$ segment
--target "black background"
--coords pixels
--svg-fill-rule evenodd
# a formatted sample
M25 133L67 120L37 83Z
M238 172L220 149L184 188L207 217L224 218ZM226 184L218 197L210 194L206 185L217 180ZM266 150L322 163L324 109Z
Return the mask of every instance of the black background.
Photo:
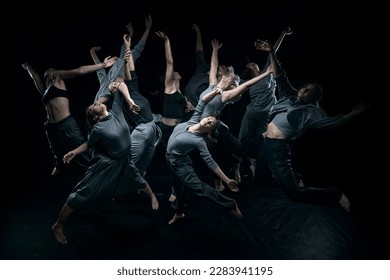
M374 118L372 113L380 111L375 105L376 100L382 98L381 64L385 59L380 51L382 47L382 38L386 20L382 15L386 7L358 4L343 6L315 1L274 1L254 3L249 1L240 1L234 4L214 3L215 7L200 3L185 2L175 5L161 2L103 1L73 1L52 2L49 6L37 3L17 4L16 15L9 24L12 28L7 57L11 91L16 105L12 120L16 119L20 172L47 174L52 167L52 159L43 130L45 111L39 95L26 71L20 66L24 62L29 62L41 76L47 68L70 69L93 63L88 50L93 46L101 46L100 58L110 55L118 55L126 25L130 20L134 27L133 46L137 43L144 30L144 19L148 14L152 15L153 25L144 52L136 65L145 96L151 97L148 93L159 88L158 76L162 73L165 63L163 42L153 32L163 30L170 37L175 66L182 76L182 89L194 69L195 34L190 27L193 22L201 28L206 58L210 57L212 39L217 38L223 45L220 54L220 63L233 65L238 74L248 59L263 63L266 57L264 53L254 50L253 43L257 38L275 41L284 27L291 26L294 34L286 37L278 52L278 56L292 83L297 88L307 81L314 81L322 84L325 94L320 104L329 115L348 112L353 106L362 101L373 104L363 117L356 118L347 126L309 142L309 158L323 156L330 174L336 173L349 180L368 172L366 166L373 167L372 161L378 157L375 151L380 141L377 132L383 118ZM71 94L71 111L78 121L83 124L85 108L91 103L98 88L98 81L94 73L67 81L67 86ZM230 107L225 117L234 130L239 124L238 113L242 113L245 97L241 104ZM160 103L154 104L152 100L154 112L159 113ZM363 183L360 177L356 183ZM369 175L368 181L375 179Z
M380 78L387 53L381 51L386 35L384 29L388 23L386 16L387 5L348 4L311 1L247 1L206 3L183 1L178 4L162 1L157 2L139 1L55 1L45 5L41 3L14 3L15 15L5 24L6 30L11 30L8 45L8 79L7 83L14 100L13 112L7 113L10 125L16 127L16 133L8 139L16 145L9 160L16 169L18 185L21 191L28 186L29 175L47 176L52 168L52 158L43 129L45 113L40 96L27 73L21 66L23 62L29 62L41 76L47 68L70 69L93 63L88 50L93 46L101 46L100 58L110 55L118 55L126 25L130 20L134 26L133 47L144 32L144 19L149 13L153 19L152 29L144 51L137 64L141 85L146 95L158 88L158 76L164 68L165 62L163 41L153 33L159 30L163 31L170 37L175 67L182 74L182 88L194 69L195 34L190 27L195 22L201 29L206 58L211 56L211 40L215 38L224 44L220 52L220 63L233 65L239 74L248 58L264 64L266 55L254 49L253 44L257 38L275 41L284 27L291 26L294 34L286 37L277 54L293 85L298 87L308 80L322 84L325 94L320 104L329 115L348 112L354 105L362 101L370 103L371 107L362 116L358 117L342 128L330 132L307 136L297 146L307 173L326 182L336 181L346 185L347 191L367 218L368 226L383 228L382 212L386 212L384 204L387 183L382 178L386 149L383 131L387 125L378 105L387 93L383 89L384 80ZM98 88L97 76L93 73L67 81L67 86L71 94L71 113L82 123L85 109L92 101ZM237 112L242 112L244 106L234 105L228 112L237 114L232 117L226 114L225 118L232 123L233 130L238 124Z

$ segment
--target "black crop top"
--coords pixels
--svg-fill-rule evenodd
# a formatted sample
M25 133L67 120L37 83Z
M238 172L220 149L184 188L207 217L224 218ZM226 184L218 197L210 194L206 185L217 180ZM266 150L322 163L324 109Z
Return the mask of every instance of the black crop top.
M187 102L183 95L180 92L176 91L175 93L171 94L164 93L163 108L162 116L167 118L178 119L183 119L185 116L185 111Z
M58 88L53 85L46 90L42 97L42 101L45 106L50 100L51 100L57 97L64 97L69 99L69 95L67 91Z

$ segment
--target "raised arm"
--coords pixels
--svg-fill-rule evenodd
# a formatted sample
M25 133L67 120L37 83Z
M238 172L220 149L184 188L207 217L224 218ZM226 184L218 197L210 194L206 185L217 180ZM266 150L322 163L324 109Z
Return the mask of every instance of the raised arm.
M286 35L291 35L293 32L291 28L292 27L287 27L283 29L282 32L275 43L274 42L274 46L275 52L277 52L283 40Z
M148 37L152 26L152 19L151 15L148 15L145 19L145 29L143 34L140 40L141 41L145 43L146 43Z
M130 50L131 44L131 38L130 36L125 34L123 37L125 49L126 49L125 62L125 67L124 72L125 80L129 80L128 81L132 80L131 71L133 71L135 70L135 66L132 54L132 51Z
M269 53L269 57L274 76L277 77L281 75L282 71L282 70L278 61L272 44L268 41L257 40L255 43L255 47L258 51L259 50L265 51Z
M152 26L152 18L149 14L145 19L145 29L143 34L140 40L134 47L132 51L132 54L134 62L134 64L141 55L142 51L143 51L148 37ZM133 37L134 31L134 29L131 22L129 22L126 26L127 29L129 34L128 36Z
M172 54L171 49L170 41L168 37L165 33L161 31L156 31L156 35L164 41L165 49L166 66L165 79L165 89L168 93L172 90L173 84L173 75L174 63Z
M26 70L32 79L34 83L35 86L39 92L40 93L43 95L45 91L45 85L41 78L39 76L29 63L28 64L27 62L22 64L23 69Z
M220 44L218 40L214 39L211 42L213 50L212 51L211 61L210 65L209 80L209 85L213 85L218 83L218 79L217 75L219 62L218 60L218 56L219 50L222 46L223 45L222 43Z

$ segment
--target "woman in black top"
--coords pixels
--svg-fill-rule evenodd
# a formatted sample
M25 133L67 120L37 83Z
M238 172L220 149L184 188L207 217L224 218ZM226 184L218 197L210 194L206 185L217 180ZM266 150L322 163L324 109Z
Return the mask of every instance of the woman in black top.
M112 58L106 57L103 63L91 65L82 66L78 68L69 70L58 70L51 68L45 71L43 81L41 78L28 62L21 65L29 74L33 81L37 89L42 96L42 101L45 107L47 114L47 118L44 124L44 128L50 148L51 148L54 160L54 168L50 175L57 175L64 166L62 159L66 152L75 148L85 142L85 138L78 124L71 114L69 103L69 94L66 87L65 81L72 78L94 72L100 69L112 66L116 62L116 57ZM77 163L85 168L89 165L90 156L86 152L77 156L75 160Z

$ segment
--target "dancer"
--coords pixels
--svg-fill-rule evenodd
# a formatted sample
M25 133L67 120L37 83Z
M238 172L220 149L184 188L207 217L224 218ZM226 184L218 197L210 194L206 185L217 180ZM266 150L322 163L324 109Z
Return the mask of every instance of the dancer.
M125 102L123 109L125 118L131 130L131 147L132 157L135 164L140 173L141 173L144 177L153 157L157 146L161 140L161 130L156 123L161 117L161 115L153 114L148 99L142 95L138 82L138 77L135 68L135 62L140 57L145 45L152 26L152 18L149 14L145 19L145 30L140 40L131 51L129 58L129 63L125 63L125 82L129 89L133 100L141 109L135 113L130 110ZM93 47L90 51L93 59L95 63L99 63L100 61L95 52L100 50L100 47ZM134 30L130 21L126 26L129 33L128 36L131 38L134 33ZM103 73L99 70L98 74L101 85L107 78L107 74ZM125 48L124 43L121 48L121 53L123 53ZM131 74L131 77L126 76Z
M206 104L222 91L218 87L207 94L203 95L196 108L195 112L189 121L178 124L175 128L169 139L166 154L168 165L172 173L173 185L177 198L172 205L175 209L175 213L169 224L175 223L177 219L185 218L184 212L188 193L207 197L229 210L236 218L241 219L242 215L235 200L217 191L206 183L200 180L195 171L189 153L194 150L198 150L202 158L210 170L225 182L233 192L238 192L237 182L227 177L213 159L208 150L205 138L217 124L217 118L211 115L203 118L201 116Z
M354 107L349 113L332 117L328 117L324 111L318 106L318 102L322 96L323 92L322 87L315 83L309 83L297 90L290 83L285 72L281 67L276 57L275 51L272 44L267 41L259 40L255 42L255 47L259 50L268 51L279 94L278 102L272 107L270 121L264 134L264 140L260 147L259 153L257 157L257 162L255 176L256 182L261 185L270 181L272 175L282 189L291 200L299 202L329 204L337 202L346 210L350 211L350 202L346 195L338 187L314 187L305 185L302 179L297 177L294 168L291 151L291 142L297 139L310 129L327 129L339 126L343 124L348 120L362 113L368 105L364 104L360 104Z
M201 97L216 88L221 88L221 93L209 102L206 106L202 114L202 118L214 113L221 115L223 110L227 105L232 103L240 97L249 88L268 76L272 73L272 68L268 67L265 72L249 80L239 84L239 77L234 73L233 68L218 64L218 52L222 45L215 38L212 42L213 49L211 61L211 65L209 75L209 87L200 95ZM233 169L235 174L235 178L239 183L241 179L239 172L238 164L240 159L248 154L252 147L245 143L241 143L237 137L231 132L228 126L219 120L211 135L213 141L208 141L210 150L218 162L224 162L224 168L229 169ZM224 186L219 178L215 178L215 188L220 191L224 190Z
M33 81L38 92L42 95L42 101L46 110L46 120L44 124L44 129L54 160L54 167L50 175L56 175L61 171L64 166L62 159L66 152L75 148L85 142L86 138L79 125L71 114L69 98L69 93L67 90L65 81L76 77L97 71L100 69L109 68L116 62L116 57L107 56L100 64L82 66L78 68L69 70L59 70L51 68L46 70L42 79L29 63L23 63L22 66L29 74ZM90 156L87 151L75 157L75 162L84 170L89 166Z
M91 128L88 141L77 148L67 153L64 157L64 162L69 163L74 157L90 148L94 150L94 157L91 161L91 164L84 176L76 185L68 197L60 212L58 217L52 228L56 240L61 244L67 244L67 240L65 236L63 227L66 220L75 210L79 210L93 204L114 198L123 189L127 190L132 189L135 193L142 191L150 197L152 209L157 210L159 206L158 200L147 182L139 172L132 159L131 152L131 140L129 128L124 118L123 111L123 99L127 102L130 108L135 111L140 109L131 98L127 87L123 82L113 81L108 86L109 92L115 96L110 112L101 100L105 98L102 96L93 104L88 107L86 111L87 122ZM124 41L128 42L125 53L125 61L128 63L130 52L130 44L124 35ZM123 60L118 59L118 63L123 63Z
M254 141L258 142L258 139L266 129L269 121L270 110L276 101L276 97L275 93L276 89L276 84L273 73L250 87L248 90L248 95L250 99L243 116L239 131L239 138L240 142L250 145ZM244 81L255 77L266 71L270 63L269 57L266 63L261 71L258 63L252 62L247 63L240 77ZM253 177L256 163L255 159L257 155L258 149L252 145L253 152L251 156L241 159L241 163L249 163L248 165L252 173ZM290 27L285 27L280 35L274 45L275 53L277 52L285 36L294 33Z

